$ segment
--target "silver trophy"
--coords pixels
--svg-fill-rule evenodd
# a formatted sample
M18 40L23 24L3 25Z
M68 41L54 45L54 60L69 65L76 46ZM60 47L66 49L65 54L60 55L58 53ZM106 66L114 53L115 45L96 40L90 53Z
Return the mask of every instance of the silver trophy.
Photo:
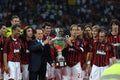
M56 36L52 41L53 46L54 46L57 51L58 55L56 58L55 64L56 68L61 68L66 66L65 58L62 56L62 51L64 48L66 44L65 39L59 35L60 29L61 28L55 28Z

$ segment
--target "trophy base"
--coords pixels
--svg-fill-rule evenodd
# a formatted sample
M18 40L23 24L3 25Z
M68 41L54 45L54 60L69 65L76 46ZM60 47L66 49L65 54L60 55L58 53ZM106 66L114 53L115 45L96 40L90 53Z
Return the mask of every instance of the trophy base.
M63 68L67 66L65 61L60 61L58 62L59 61L55 62L55 67L58 68Z

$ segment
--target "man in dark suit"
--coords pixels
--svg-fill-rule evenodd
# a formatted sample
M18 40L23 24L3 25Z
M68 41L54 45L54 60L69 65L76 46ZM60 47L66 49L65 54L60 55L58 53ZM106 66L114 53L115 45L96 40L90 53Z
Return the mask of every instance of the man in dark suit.
M53 66L54 66L54 62L53 64L52 61L50 54L50 52L49 41L51 40L47 39L43 41L42 42L43 37L43 33L42 29L36 29L35 34L35 39L30 42L29 45L30 54L29 57L29 69L28 67L30 74L30 80L45 80L46 68L46 63L48 62Z

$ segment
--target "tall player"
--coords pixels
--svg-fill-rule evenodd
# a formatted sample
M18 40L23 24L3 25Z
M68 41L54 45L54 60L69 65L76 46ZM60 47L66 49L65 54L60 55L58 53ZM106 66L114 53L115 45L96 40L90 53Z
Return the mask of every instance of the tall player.
M115 58L117 62L120 63L120 32L119 34L120 27L119 29L120 24L119 20L115 19L112 19L110 24L111 28L112 31L110 33L107 38L109 43L111 43L114 47L114 60ZM110 60L111 65L112 63L110 58ZM111 57L111 56L110 55L110 57Z
M1 24L0 27L0 80L3 80L3 72L2 74L3 68L3 47L5 39L6 26L3 24Z

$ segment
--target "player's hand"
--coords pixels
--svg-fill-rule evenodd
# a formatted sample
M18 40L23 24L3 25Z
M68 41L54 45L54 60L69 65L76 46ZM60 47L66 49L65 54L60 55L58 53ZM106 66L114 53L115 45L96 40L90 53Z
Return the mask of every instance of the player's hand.
M44 41L44 44L49 44L49 41L51 40L47 39Z
M73 45L71 41L71 38L67 38L69 39L66 39L66 43L70 46L74 46Z
M88 73L90 76L91 70L92 69L90 64L87 64L86 70L88 70Z
M21 72L23 72L23 65L20 66Z
M87 64L85 63L84 65L83 63L82 70L86 70Z
M8 65L6 65L5 64L4 69L7 74L9 74L9 69Z
M55 63L52 63L51 66L54 67L55 67Z

